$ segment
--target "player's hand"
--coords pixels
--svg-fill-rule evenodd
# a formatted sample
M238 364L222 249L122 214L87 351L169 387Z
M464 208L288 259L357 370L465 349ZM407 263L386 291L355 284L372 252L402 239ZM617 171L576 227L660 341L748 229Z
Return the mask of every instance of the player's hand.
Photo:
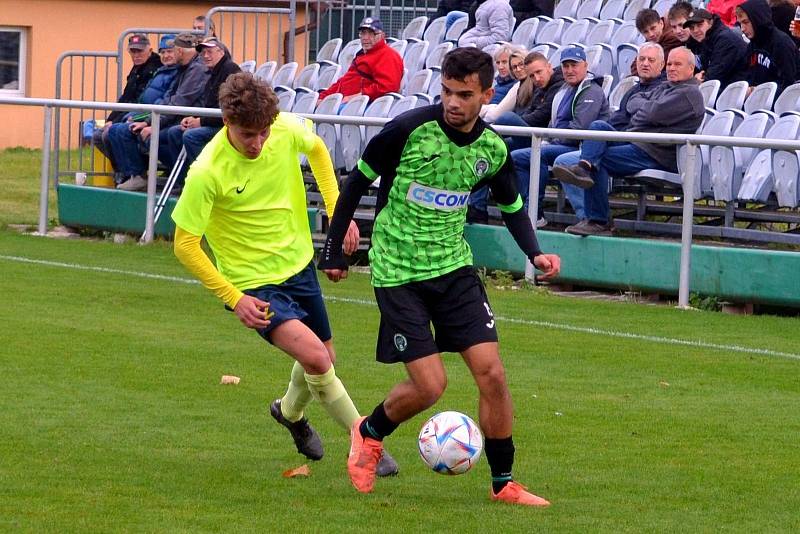
M255 329L260 328L264 328L270 324L269 318L274 314L269 311L269 303L248 295L243 295L235 306L234 311L239 319L246 327Z
M542 280L548 280L554 278L560 273L561 263L560 256L553 254L540 254L534 258L533 265L544 273L538 278Z
M347 232L344 239L343 246L344 253L347 255L353 254L358 248L360 237L360 233L357 225L355 221L351 221Z
M348 277L348 269L323 269L323 271L330 281L337 282Z

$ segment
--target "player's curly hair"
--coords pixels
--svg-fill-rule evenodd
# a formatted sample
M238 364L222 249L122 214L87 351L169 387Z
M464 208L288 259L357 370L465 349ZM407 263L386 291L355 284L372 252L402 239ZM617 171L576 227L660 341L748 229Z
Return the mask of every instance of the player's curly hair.
M224 119L229 123L246 128L265 128L273 123L279 113L278 99L273 90L264 82L254 77L250 72L240 72L231 75L221 85L219 91L219 104Z

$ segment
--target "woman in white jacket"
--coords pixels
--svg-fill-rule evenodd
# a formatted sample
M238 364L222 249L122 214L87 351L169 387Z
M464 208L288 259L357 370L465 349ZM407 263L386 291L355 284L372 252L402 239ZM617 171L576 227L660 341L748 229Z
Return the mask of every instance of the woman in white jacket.
M497 104L491 104L483 105L479 116L485 121L489 123L495 122L499 116L505 112L512 111L519 107L525 107L529 103L532 90L523 90L523 95L519 95L520 84L527 83L528 77L524 65L524 61L527 51L521 47L514 47L509 57L509 69L518 82L511 87L503 99ZM520 96L527 95L528 102L518 102Z
M458 43L459 47L475 46L481 49L489 45L502 41L510 41L513 28L513 12L508 0L478 0L478 7L475 13L475 26L464 33L459 39Z

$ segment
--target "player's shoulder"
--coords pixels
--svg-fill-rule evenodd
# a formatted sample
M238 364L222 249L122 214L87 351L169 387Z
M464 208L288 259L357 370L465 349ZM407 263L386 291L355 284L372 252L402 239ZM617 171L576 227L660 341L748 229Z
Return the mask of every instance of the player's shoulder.
M294 113L281 111L278 114L275 120L271 126L271 132L278 132L285 131L289 132L308 131L312 131L312 125L310 120Z
M408 132L412 131L425 123L434 122L441 117L441 104L435 104L433 105L412 109L401 114L394 118L389 124L393 124L395 127L399 127Z

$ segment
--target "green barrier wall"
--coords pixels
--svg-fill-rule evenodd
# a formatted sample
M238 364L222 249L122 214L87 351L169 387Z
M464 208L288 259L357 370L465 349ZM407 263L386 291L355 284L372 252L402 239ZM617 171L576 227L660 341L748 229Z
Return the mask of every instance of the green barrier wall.
M563 261L561 281L589 286L677 295L679 278L680 244L649 239L598 237L582 238L563 233L541 231L537 233L544 251L559 253ZM731 247L714 247L695 245L692 250L692 276L690 287L693 292L720 297L731 301L763 303L800 307L800 253L761 250ZM59 221L65 225L139 234L144 230L146 197L142 194L99 188L61 184L58 188ZM476 266L519 272L524 272L524 257L505 228L497 226L467 225L466 236L472 248ZM170 216L176 200L171 197L155 230L157 235L167 236L175 232ZM316 231L318 209L308 209L312 231Z

